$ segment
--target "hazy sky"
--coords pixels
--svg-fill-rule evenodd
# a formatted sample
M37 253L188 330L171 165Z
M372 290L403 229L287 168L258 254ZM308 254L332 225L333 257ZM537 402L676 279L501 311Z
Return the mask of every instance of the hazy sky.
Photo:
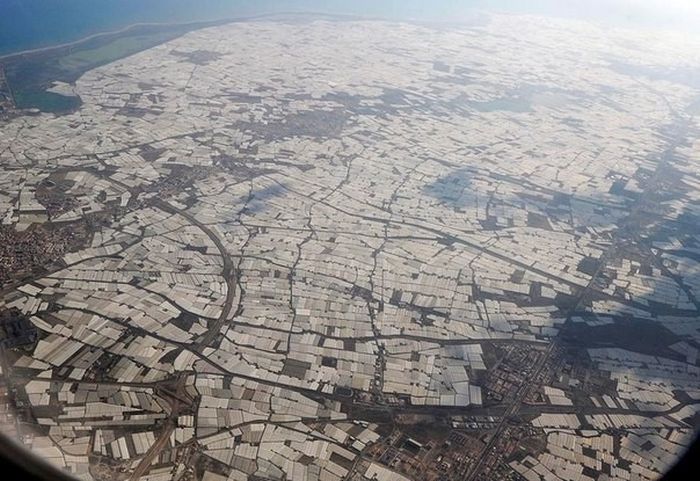
M678 10L681 12L693 12L697 13L700 12L700 3L696 0L667 0L663 1L659 0L628 0L624 3L628 3L637 6L641 5L654 7L654 8Z
M489 1L478 2L487 9L490 4L498 9L566 16L617 24L641 25L662 28L691 30L700 34L700 0L536 0L532 1L522 0Z

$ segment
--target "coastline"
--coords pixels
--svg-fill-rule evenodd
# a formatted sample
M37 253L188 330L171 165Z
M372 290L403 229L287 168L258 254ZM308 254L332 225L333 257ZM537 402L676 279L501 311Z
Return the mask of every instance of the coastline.
M72 84L87 71L167 42L193 31L229 24L270 20L285 21L307 21L322 19L331 21L370 20L376 17L316 12L276 12L256 15L227 18L218 20L177 23L136 23L117 30L93 34L75 41L8 54L0 57L0 67L6 78L4 93L10 97L13 113L35 110L58 114L70 113L80 107L81 101L79 97L68 97L52 91L50 87L56 81Z
M189 22L187 23L136 23L128 25L123 28L117 30L101 32L89 35L73 41L30 49L23 50L6 54L0 55L0 62L13 60L17 57L24 57L24 56L47 52L52 50L73 47L85 42L105 37L118 35L129 32L130 30L142 27L165 27L186 26L199 22Z
M140 28L184 28L193 27L190 31L221 25L266 19L272 19L276 17L299 17L304 16L330 18L338 20L348 20L357 19L376 20L380 17L310 11L288 11L284 12L267 13L241 17L231 17L214 20L210 20L190 22L141 22L130 24L120 29L95 33L73 41L14 52L0 55L0 62L12 62L24 57L40 54L49 53L54 50L59 50L79 46L84 43L100 39L119 36Z

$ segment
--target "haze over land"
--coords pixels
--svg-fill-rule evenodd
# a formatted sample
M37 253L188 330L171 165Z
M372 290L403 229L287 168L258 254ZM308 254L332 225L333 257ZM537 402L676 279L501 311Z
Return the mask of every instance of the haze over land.
M2 428L40 456L84 480L464 480L593 481L658 479L688 446L700 424L700 136L700 39L687 33L621 29L563 18L494 14L466 24L432 24L302 15L278 16L185 31L146 29L3 64L0 130L0 332ZM19 78L34 81L12 89Z
M440 21L454 22L472 18L482 11L545 15L589 20L618 27L634 27L657 28L700 33L700 4L693 0L589 0L582 2L551 0L435 0L428 2L420 0L197 0L90 0L4 0L0 5L0 55L78 40L89 35L120 29L135 23L147 23L208 21L284 12L309 12L371 16L397 20Z

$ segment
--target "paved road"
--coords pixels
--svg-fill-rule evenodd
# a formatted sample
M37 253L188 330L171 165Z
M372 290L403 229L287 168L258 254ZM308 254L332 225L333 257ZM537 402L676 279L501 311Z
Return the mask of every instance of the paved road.
M168 401L171 407L171 411L154 443L145 454L130 476L130 481L136 481L147 473L154 461L162 452L167 446L173 432L177 425L177 420L182 410L188 408L191 402L188 398L185 390L185 386L187 375L183 372L177 379L174 393L170 393L166 390L161 390L160 397Z
M201 352L212 343L221 330L233 307L236 294L236 288L237 274L232 260L220 239L209 227L202 223L194 216L188 212L176 208L170 204L159 199L154 202L155 206L168 213L180 215L186 219L205 233L215 245L219 251L223 261L223 270L222 274L227 285L227 289L226 298L220 316L216 319L210 319L207 327L207 331L197 344L192 348L197 351Z

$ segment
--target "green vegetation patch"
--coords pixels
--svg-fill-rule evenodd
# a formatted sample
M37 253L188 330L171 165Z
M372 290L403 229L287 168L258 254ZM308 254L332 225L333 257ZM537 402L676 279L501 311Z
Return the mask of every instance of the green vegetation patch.
M57 81L73 83L87 71L129 56L178 37L189 31L225 22L209 22L203 23L176 25L148 25L136 26L122 32L93 37L78 43L9 57L1 61L17 107L21 109L37 109L41 111L61 114L72 112L82 104L79 98L46 91Z
M58 64L60 69L68 73L73 72L82 72L100 65L103 65L136 53L152 46L157 45L171 39L173 35L166 32L149 35L142 35L119 38L105 45L94 48L76 51L69 54L58 59Z

